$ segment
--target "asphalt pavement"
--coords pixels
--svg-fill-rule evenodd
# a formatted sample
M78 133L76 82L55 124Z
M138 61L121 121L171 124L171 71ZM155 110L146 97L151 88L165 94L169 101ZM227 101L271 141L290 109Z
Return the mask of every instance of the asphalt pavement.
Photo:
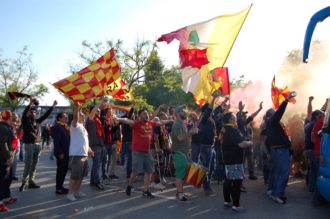
M248 210L244 213L237 213L223 207L222 185L212 181L212 187L217 196L209 197L205 196L202 189L198 189L186 184L184 191L190 195L192 203L179 203L175 198L175 194L176 190L173 184L174 178L167 178L166 190L150 190L156 195L155 199L146 199L141 196L142 179L137 181L130 197L126 197L125 190L126 186L125 169L121 166L116 166L116 173L121 179L105 182L105 190L101 191L89 185L89 176L85 178L81 190L88 195L74 202L70 202L66 200L65 195L55 195L55 186L56 160L49 160L50 150L44 150L40 158L37 168L36 183L42 186L40 189L30 189L24 192L19 192L20 181L13 181L11 188L12 194L18 198L18 202L10 205L10 212L4 213L0 213L0 218L69 218L79 218L96 219L107 218L158 219L167 218L171 219L180 218L195 218L199 219L224 218L285 219L290 219L294 218L301 219L330 219L330 205L315 207L311 205L312 194L307 191L304 179L290 178L286 192L288 202L284 205L278 204L268 198L265 193L266 187L263 182L262 176L259 175L258 180L244 180L244 184L248 191L241 194L241 205ZM20 179L22 178L23 162L19 162L17 171ZM68 173L66 183L67 186L70 173Z

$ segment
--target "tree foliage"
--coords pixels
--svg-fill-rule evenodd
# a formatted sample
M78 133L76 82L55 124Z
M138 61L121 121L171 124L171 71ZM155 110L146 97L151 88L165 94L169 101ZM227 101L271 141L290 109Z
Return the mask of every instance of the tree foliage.
M38 98L42 97L46 93L48 92L48 88L43 84L37 84L38 74L33 65L31 58L31 54L28 53L28 48L25 46L23 49L17 52L18 56L12 59L4 58L0 52L0 106L5 107L9 107L14 110L15 110L17 106L22 105L24 101L24 99L19 98L15 100L11 100L7 94L7 93L12 91L24 93L31 95Z

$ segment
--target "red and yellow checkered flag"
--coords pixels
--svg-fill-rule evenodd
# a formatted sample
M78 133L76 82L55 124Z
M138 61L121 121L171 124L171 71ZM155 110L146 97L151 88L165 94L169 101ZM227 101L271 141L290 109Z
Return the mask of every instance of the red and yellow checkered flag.
M91 64L80 71L71 75L66 78L52 84L58 89L66 96L74 101L83 103L90 99L99 97L107 95L112 96L115 98L123 99L123 100L131 98L125 83L121 80L120 75L121 69L116 59L114 50L113 48L101 57L97 60L92 62Z

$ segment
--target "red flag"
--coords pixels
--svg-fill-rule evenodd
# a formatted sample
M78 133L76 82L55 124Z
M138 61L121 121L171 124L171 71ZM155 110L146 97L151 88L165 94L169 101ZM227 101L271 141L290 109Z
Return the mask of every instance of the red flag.
M184 68L190 66L190 67L199 68L199 69L204 65L209 63L209 62L206 55L207 49L199 50L201 49L185 49L187 50L183 50L179 51L180 58L181 64L181 68Z
M289 96L290 92L290 91L287 86L283 89L281 89L275 86L275 74L272 81L271 91L271 95L274 109L276 110L285 99ZM292 103L296 103L296 102L295 98L291 98L290 101Z
M227 95L231 94L230 93L230 84L229 79L228 68L226 67L218 67L220 68L216 68L211 71L213 80L214 81L221 83L219 90L224 94Z

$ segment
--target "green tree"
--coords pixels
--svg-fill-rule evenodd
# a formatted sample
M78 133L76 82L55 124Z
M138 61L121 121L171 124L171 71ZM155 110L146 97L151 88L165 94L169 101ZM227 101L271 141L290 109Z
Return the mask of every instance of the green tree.
M147 98L148 103L156 107L162 104L172 105L176 105L187 104L193 101L191 94L187 94L181 89L182 81L181 76L181 72L177 66L173 66L169 69L165 68L163 63L161 59L158 54L157 50L154 50L150 55L147 61L147 63L144 69L145 77L145 83L142 85L138 85L136 89L137 90L136 95L143 95Z
M24 93L31 95L38 98L42 97L46 93L48 92L48 88L43 84L37 84L38 74L36 70L34 69L30 53L28 53L28 48L25 46L23 49L17 52L18 56L12 59L4 58L0 52L0 107L9 107L14 111L18 106L23 104L24 99L20 98L13 100L10 99L7 93L12 91Z

